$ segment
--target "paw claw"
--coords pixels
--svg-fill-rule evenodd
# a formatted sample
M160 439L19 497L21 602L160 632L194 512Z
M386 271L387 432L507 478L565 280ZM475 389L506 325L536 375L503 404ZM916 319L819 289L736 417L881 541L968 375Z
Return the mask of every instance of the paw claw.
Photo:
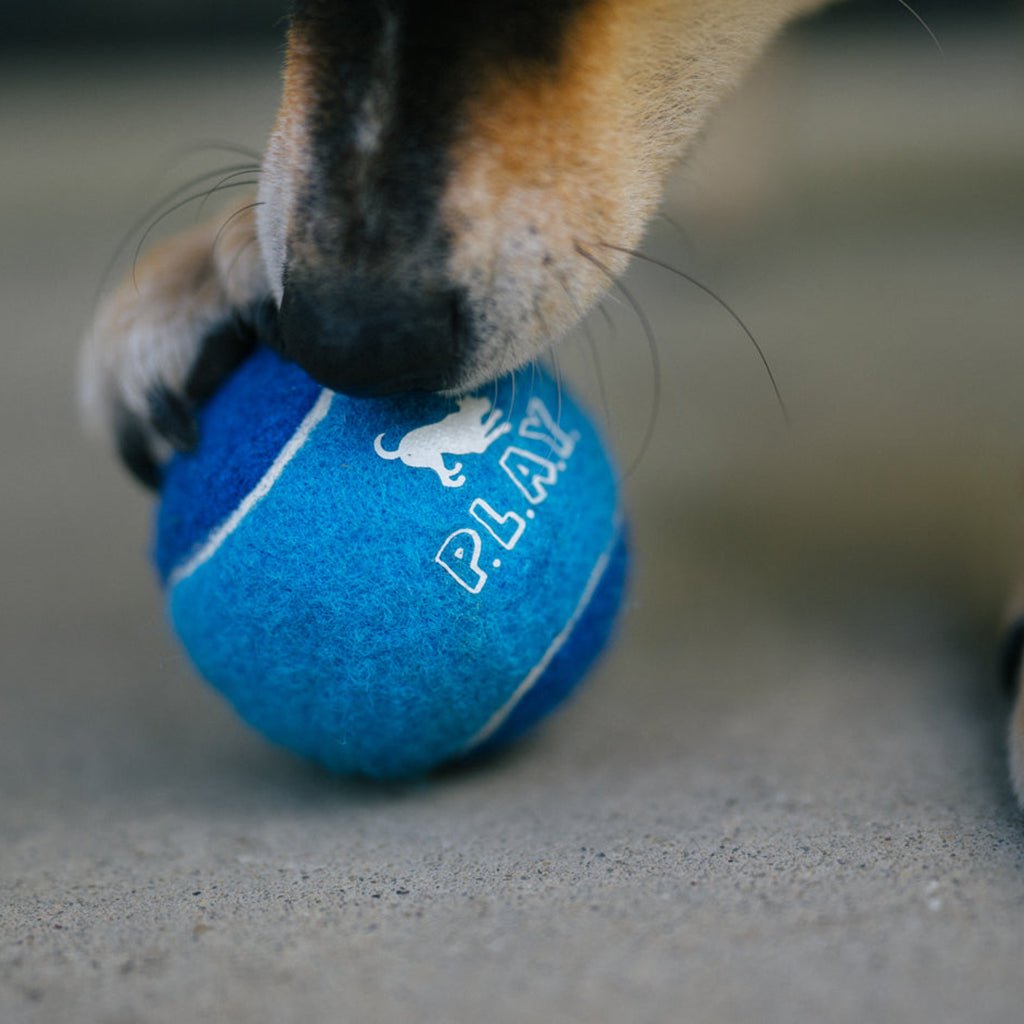
M115 435L117 450L122 461L135 478L144 486L153 491L159 491L162 480L162 472L149 441L149 434L142 421L123 406L115 416Z
M165 386L159 385L150 392L148 402L151 422L154 429L176 449L182 451L192 451L199 443L199 428L194 409L188 401Z
M1012 694L1018 686L1018 677L1024 655L1024 618L1014 623L1006 632L1002 640L999 660L1000 664L1000 675L1007 691Z
M271 302L257 304L250 309L238 311L207 333L202 340L184 385L184 393L189 404L197 406L208 400L221 384L251 352L258 340L266 341L273 329L275 308Z
M1012 785L1020 806L1024 810L1024 698L1018 697L1016 708L1012 717L1009 732L1009 765Z

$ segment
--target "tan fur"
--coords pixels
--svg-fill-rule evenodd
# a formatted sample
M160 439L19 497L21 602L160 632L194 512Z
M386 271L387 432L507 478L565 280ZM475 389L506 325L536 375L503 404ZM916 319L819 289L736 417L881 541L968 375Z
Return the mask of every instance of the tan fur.
M284 265L294 201L312 173L309 140L305 119L313 104L311 80L316 59L316 50L297 29L290 30L284 71L282 100L263 162L259 192L258 234L271 290L277 302L281 300Z
M266 295L266 278L256 241L253 209L241 205L151 248L119 287L102 301L83 348L80 378L82 404L87 420L95 427L106 428L119 407L146 417L148 396L157 383L176 390L182 386L194 359L199 338L238 309Z
M442 205L453 242L450 275L467 289L486 345L469 385L524 362L572 326L610 284L608 272L620 273L628 257L602 243L634 248L659 201L666 171L697 135L712 108L736 85L747 67L786 18L813 4L769 0L755 5L732 0L603 0L584 7L570 30L560 68L495 74L474 99L452 158L454 167Z

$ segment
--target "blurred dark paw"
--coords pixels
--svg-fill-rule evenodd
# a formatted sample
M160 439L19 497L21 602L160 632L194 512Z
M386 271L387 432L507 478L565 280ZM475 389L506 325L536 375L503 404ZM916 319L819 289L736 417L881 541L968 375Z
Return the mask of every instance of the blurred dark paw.
M276 317L273 303L268 300L248 310L239 312L207 334L199 345L196 357L181 386L176 388L162 381L155 382L147 391L145 409L138 411L122 403L115 412L115 429L117 449L122 461L137 480L151 490L159 490L163 466L175 451L192 451L199 443L198 410L245 359L259 340L266 339L274 328Z

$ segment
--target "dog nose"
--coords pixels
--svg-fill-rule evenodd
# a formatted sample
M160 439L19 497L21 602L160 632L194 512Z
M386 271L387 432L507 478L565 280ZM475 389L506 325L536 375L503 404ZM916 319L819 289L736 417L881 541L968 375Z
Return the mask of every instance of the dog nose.
M273 346L326 387L355 396L379 396L410 390L442 390L456 386L464 349L458 292L449 289L413 294L376 288L348 287L342 290L321 288L299 282L287 282L284 289Z

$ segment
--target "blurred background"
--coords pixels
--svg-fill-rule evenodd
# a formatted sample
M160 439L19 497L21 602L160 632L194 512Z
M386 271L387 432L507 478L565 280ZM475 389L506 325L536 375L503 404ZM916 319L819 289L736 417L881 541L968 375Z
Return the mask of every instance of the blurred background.
M126 0L85 0L73 3L68 0L50 0L34 5L14 5L5 13L3 45L13 50L26 45L56 45L88 47L125 41L147 40L161 44L190 42L208 45L225 31L235 43L277 37L288 6L285 0L151 0L143 5ZM898 22L906 15L897 10L899 0L858 0L819 16L803 30L812 32L853 31L869 28L898 29ZM974 0L970 4L951 0L923 0L916 8L927 19L936 21L940 30L953 24L994 22L1020 13L1018 0Z
M1006 545L1018 512L1009 452L1015 415L1015 277L1021 213L1020 55L1024 24L1020 0L926 0L911 11L897 0L858 0L837 5L791 28L679 171L647 242L648 253L694 275L735 309L761 344L791 407L795 429L777 437L780 417L756 351L721 304L650 266L637 265L635 289L653 317L663 376L659 383L638 324L612 302L614 329L598 316L559 352L560 365L601 409L636 489L662 488L674 536L699 537L695 552L725 547L739 567L765 563L765 579L825 571L833 594L899 574L899 584L943 593L981 622L989 620L1006 586ZM24 298L43 288L53 345L19 345L67 399L77 336L87 323L96 292L122 274L143 244L190 224L241 194L235 178L221 196L185 184L239 162L233 146L260 151L275 112L286 5L283 1L50 3L7 6L0 41L5 56L4 253L17 275L33 275L18 292L22 339L40 334L39 305ZM52 294L53 246L65 260L59 306ZM146 502L115 474L126 508ZM957 506L945 492L953 478L953 492L996 520ZM648 451L648 416L659 400L658 422ZM606 393L608 380L621 382L621 398ZM688 459L677 458L680 437L686 439Z
M0 1020L11 1021L334 1020L339 1006L359 1020L430 1020L661 1020L744 1021L1016 1021L1024 1004L1019 928L1024 896L1024 843L1004 771L1006 704L993 668L1002 606L1021 559L1024 516L1024 6L1010 0L916 0L930 33L898 0L850 0L785 34L674 178L643 250L701 281L742 317L771 363L791 416L787 427L755 349L725 306L667 271L637 262L626 280L654 326L656 354L627 305L614 300L558 350L558 365L588 397L625 466L636 548L635 592L619 647L575 706L521 754L491 771L395 794L335 784L265 747L198 683L169 638L147 553L152 502L79 427L75 401L76 349L102 285L126 270L141 242L214 213L222 198L203 194L164 219L160 200L238 157L218 146L262 147L277 105L283 2L42 0L0 12Z

